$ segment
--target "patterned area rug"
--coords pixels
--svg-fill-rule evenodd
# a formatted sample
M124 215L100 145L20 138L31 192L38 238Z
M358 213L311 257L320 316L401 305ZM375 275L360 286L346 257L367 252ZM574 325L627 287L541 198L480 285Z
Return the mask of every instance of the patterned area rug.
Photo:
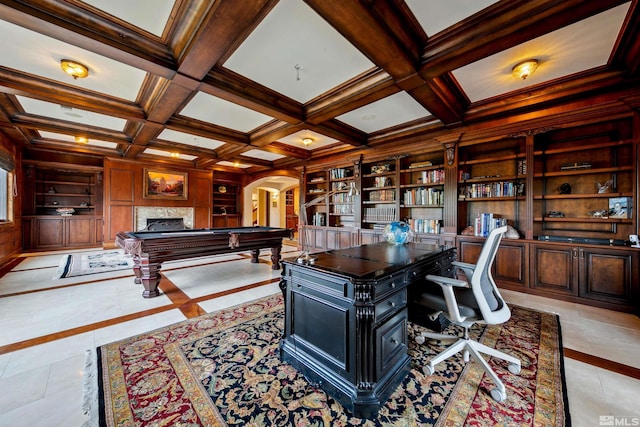
M112 251L104 251L88 253L69 254L64 256L60 262L54 279L79 276L121 270L133 268L133 259L129 256L125 255L123 251L114 250Z
M487 394L493 385L476 363L462 364L459 357L441 363L433 375L425 376L420 367L447 345L416 345L413 339L420 326L411 325L409 332L412 370L386 403L375 420L353 418L321 390L312 386L291 366L280 362L278 348L283 326L283 307L281 295L276 295L239 306L203 316L97 348L97 360L99 392L94 395L101 409L92 413L94 417L87 425L114 426L428 426L497 426L564 426L570 424L565 390L558 316L513 306L512 317L505 325L473 329L472 335L486 344L515 355L522 361L522 372L517 376L509 373L504 362L491 359L491 363L507 387L508 399L500 405Z

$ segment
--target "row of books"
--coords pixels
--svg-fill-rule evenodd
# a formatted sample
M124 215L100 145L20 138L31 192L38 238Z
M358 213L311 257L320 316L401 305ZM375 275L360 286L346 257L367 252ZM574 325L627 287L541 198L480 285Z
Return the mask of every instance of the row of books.
M507 225L507 220L504 218L494 217L494 213L480 213L474 220L474 236L480 236L487 237L491 231L497 228Z
M422 171L418 183L429 184L440 184L444 183L445 178L444 169L436 169L434 170L426 171Z
M352 204L337 204L333 206L333 212L334 214L343 215L351 215L354 213L353 206Z
M330 169L330 178L333 179L340 179L348 177L352 174L350 169L340 168Z
M524 183L519 181L498 181L500 182L484 183L474 183L461 188L459 199L470 198L504 197L512 197L524 195Z
M364 221L368 222L383 221L394 221L396 217L396 211L395 207L378 207L374 208L365 208L364 213Z
M395 191L393 190L377 190L369 192L369 201L375 201L373 202L382 201L394 201L395 199Z
M415 233L422 233L439 234L441 229L441 221L437 219L417 218L407 218L405 222L406 222Z
M406 190L403 195L403 201L405 205L440 205L444 204L444 193L442 190L431 188L416 188Z

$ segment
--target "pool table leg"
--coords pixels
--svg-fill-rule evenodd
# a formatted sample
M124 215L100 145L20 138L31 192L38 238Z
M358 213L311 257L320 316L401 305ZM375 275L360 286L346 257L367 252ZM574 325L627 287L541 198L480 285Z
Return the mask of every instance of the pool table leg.
M142 294L143 298L149 298L159 296L160 294L158 287L161 277L159 273L161 266L159 263L149 263L148 259L143 258L138 261L134 259L134 272L136 276L134 283L138 284L142 283L144 290Z
M271 253L272 269L275 270L281 269L280 268L281 250L281 246L271 247Z
M254 263L259 263L259 257L260 249L252 249L251 252L251 262Z

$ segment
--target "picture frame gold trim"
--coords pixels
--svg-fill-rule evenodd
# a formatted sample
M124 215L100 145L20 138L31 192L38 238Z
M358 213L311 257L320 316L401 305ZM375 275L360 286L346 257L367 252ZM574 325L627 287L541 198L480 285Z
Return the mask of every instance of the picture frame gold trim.
M179 200L188 200L188 172L150 169L145 168L143 180L143 198L148 199Z

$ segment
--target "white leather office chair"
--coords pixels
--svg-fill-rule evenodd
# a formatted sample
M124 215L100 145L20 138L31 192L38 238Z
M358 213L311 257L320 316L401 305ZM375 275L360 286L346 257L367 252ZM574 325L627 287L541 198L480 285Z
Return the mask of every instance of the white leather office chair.
M467 281L433 275L426 276L427 280L437 283L442 289L443 295L427 292L417 295L414 302L435 312L434 318L441 313L451 322L464 328L464 333L462 337L435 333L423 332L415 338L418 344L423 344L426 338L441 340L446 339L457 339L457 342L429 361L423 369L428 376L434 373L436 364L462 351L464 361L469 362L469 353L480 364L496 385L490 392L493 399L499 402L506 400L506 389L504 385L480 353L486 354L509 362L508 369L512 374L519 374L522 363L516 358L469 338L468 330L475 323L492 325L503 323L511 317L510 310L500 294L491 273L491 268L502 237L507 230L505 226L493 230L488 237L481 251L476 265L454 261L454 266L462 270L466 277Z

